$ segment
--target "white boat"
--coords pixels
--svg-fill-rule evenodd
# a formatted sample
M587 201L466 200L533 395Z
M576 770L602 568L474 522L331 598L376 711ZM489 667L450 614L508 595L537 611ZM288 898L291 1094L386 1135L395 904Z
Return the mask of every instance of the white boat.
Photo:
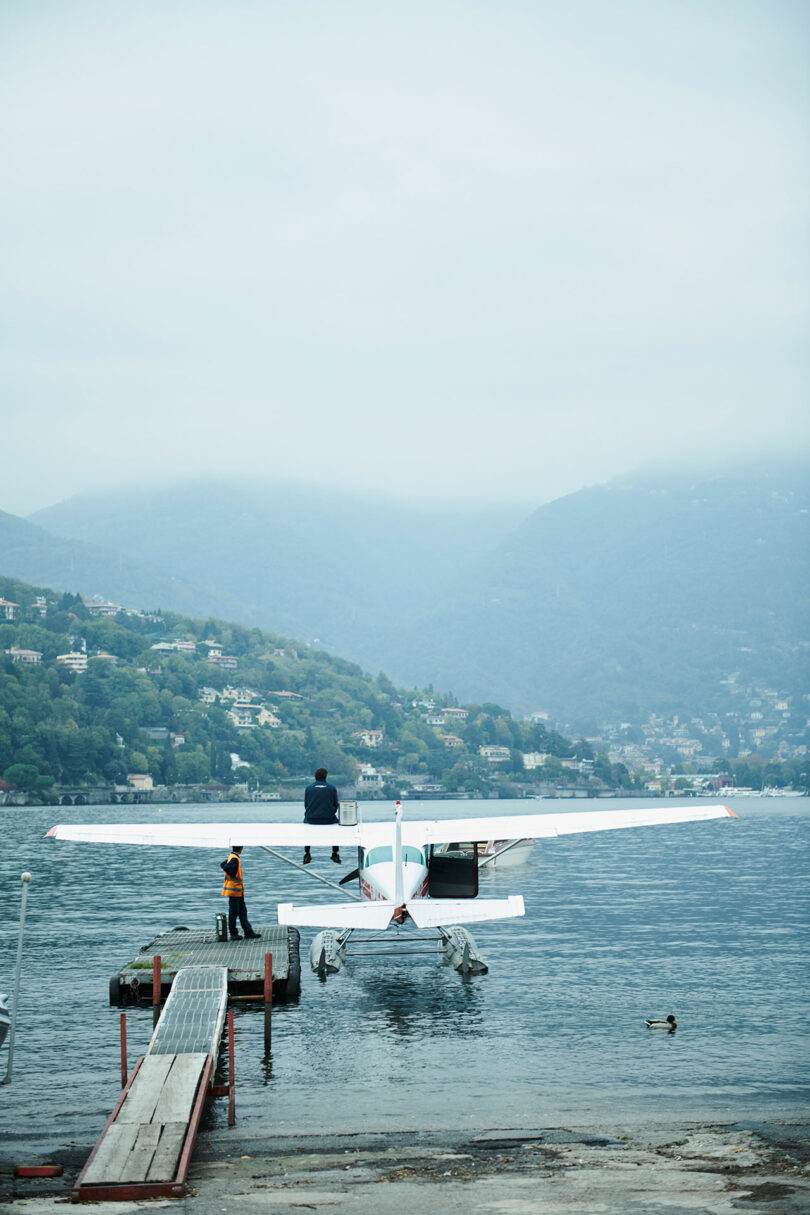
M527 863L530 852L534 845L534 839L527 838L518 840L490 840L478 846L478 853L479 865L485 865L489 868L495 866L500 868L515 867ZM441 851L467 852L472 855L472 845L468 843L442 845Z
M0 1048L5 1040L10 1024L10 1016L7 1003L8 997L4 994L0 993Z

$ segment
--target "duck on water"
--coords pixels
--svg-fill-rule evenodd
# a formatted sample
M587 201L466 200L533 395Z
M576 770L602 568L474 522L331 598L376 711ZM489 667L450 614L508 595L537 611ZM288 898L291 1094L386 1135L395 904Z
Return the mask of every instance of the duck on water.
M669 1014L665 1019L646 1019L646 1025L648 1029L665 1030L668 1032L674 1032L677 1027L677 1020L673 1014Z

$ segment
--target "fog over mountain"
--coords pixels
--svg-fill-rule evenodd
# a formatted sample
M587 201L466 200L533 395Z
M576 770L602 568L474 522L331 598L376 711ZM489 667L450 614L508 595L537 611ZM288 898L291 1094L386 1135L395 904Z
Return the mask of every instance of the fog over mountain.
M736 673L801 693L806 685L810 573L807 539L810 499L804 468L784 464L710 474L640 474L566 496L521 519L514 510L425 507L321 491L211 485L72 498L33 516L48 532L70 538L70 565L53 566L56 549L38 534L22 568L21 551L0 550L2 572L127 601L218 615L276 630L359 662L373 672L383 670L398 682L452 691L463 700L495 700L520 713L544 708L556 718L583 724L615 718L642 719L651 711L698 712L723 706L723 680Z

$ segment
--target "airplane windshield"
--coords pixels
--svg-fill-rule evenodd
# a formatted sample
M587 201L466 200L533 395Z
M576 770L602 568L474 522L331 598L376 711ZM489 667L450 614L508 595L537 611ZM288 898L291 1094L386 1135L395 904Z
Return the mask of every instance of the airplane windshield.
M381 846L369 850L365 856L363 867L367 867L380 863L393 862L393 847ZM404 863L410 863L424 865L425 861L424 855L420 849L411 845L403 845L402 852Z

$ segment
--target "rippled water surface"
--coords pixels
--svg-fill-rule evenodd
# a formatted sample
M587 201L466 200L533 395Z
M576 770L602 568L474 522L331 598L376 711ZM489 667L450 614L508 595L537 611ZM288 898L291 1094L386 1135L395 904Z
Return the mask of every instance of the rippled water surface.
M740 819L574 836L538 842L526 867L481 873L481 895L524 894L527 917L473 928L491 969L487 975L465 978L425 957L404 957L352 962L348 971L322 982L308 970L307 951L312 932L303 929L301 1003L275 1008L272 1057L265 1058L261 1008L237 1007L237 1112L241 1130L283 1134L352 1129L494 1128L663 1117L807 1117L808 1105L807 949L810 800L751 799L734 804ZM4 846L0 864L0 989L12 988L21 870L32 871L13 1083L0 1091L4 1139L41 1150L67 1143L91 1146L114 1104L120 1086L118 1010L108 1004L108 979L157 933L176 926L208 927L222 908L220 855L212 851L84 845L42 839L55 821L238 821L298 819L298 806L261 806L99 807L0 810ZM277 901L331 901L336 897L263 852L249 849L243 857L249 913L254 924L274 924ZM410 818L615 808L636 802L409 803ZM143 1052L151 1035L151 1011L128 1010L130 1064ZM675 1012L680 1026L673 1036L646 1032L643 1018ZM333 879L340 873L323 850L313 866ZM225 1125L226 1102L214 1102L208 1125ZM388 818L388 805L365 805L365 818Z

